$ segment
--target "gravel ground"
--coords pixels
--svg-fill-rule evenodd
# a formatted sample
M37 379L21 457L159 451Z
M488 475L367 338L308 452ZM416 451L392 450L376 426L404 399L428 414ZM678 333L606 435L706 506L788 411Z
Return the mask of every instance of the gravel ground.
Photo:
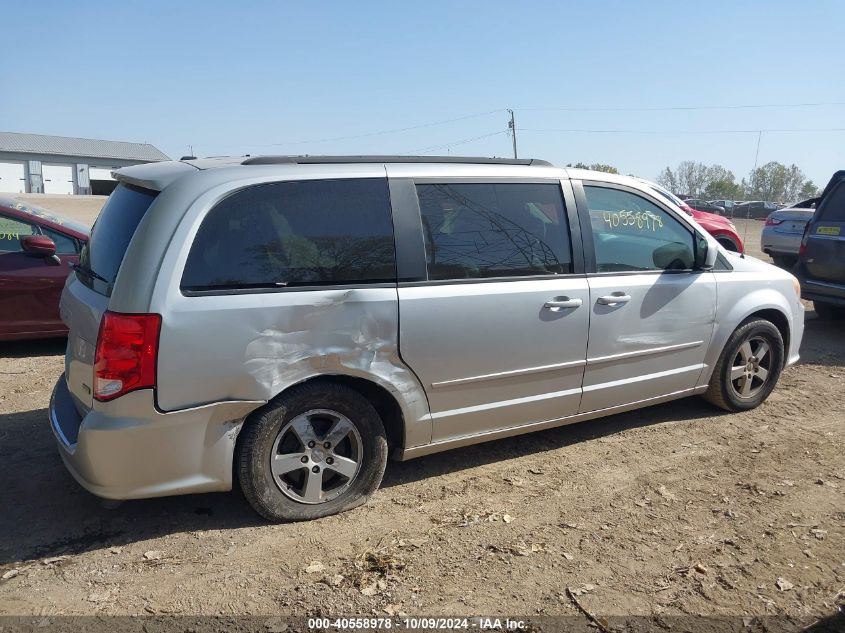
M82 490L65 470L55 448L46 413L50 390L62 370L63 341L0 343L0 478L4 480L0 535L0 614L196 614L213 615L466 614L583 615L582 608L598 616L641 615L656 619L683 614L785 616L803 622L832 613L845 594L845 458L842 435L845 408L845 334L842 324L821 322L809 310L801 363L787 370L769 401L755 411L728 415L694 398L594 421L457 450L405 463L389 463L383 486L365 507L307 524L266 525L236 492L127 502L119 505L104 502Z

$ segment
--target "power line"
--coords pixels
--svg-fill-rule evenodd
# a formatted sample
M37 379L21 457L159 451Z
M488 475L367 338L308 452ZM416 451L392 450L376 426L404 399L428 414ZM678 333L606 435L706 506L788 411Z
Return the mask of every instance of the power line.
M527 111L556 111L579 112L627 112L642 111L709 110L759 109L776 108L795 108L829 106L844 106L845 102L815 102L811 103L771 104L711 105L673 106L641 107L526 107L514 108L514 110Z
M754 129L732 129L688 130L647 130L625 129L574 129L552 128L521 128L521 132L562 133L595 133L618 134L664 134L668 135L679 134L752 134L758 134L759 132L774 133L807 132L828 132L845 131L845 128L786 128Z
M317 139L292 141L276 143L254 144L241 144L242 147L276 147L280 146L314 144L358 139L391 134L443 125L489 115L502 112L503 108L488 111L476 113L454 118L398 128L376 131L353 135Z
M521 111L596 112L623 112L721 110L776 108L796 108L830 106L845 106L845 102L809 102L807 103L777 104L702 105L686 106L626 107L523 107L510 109L499 108L458 117L413 125L349 135L272 143L240 143L237 147L246 148L279 147L326 143L382 136L444 125L504 112ZM532 129L520 128L526 131L564 132L673 134L674 133L755 133L759 130L742 130L690 131L673 132L626 130ZM829 129L803 129L763 130L772 132L829 131L841 131L840 127ZM460 141L453 144L460 144L467 141ZM437 148L449 146L445 144Z
M407 154L421 154L443 149L447 149L452 147L495 136L508 133L508 130L501 130L492 133L459 140L439 145L414 149L402 153Z

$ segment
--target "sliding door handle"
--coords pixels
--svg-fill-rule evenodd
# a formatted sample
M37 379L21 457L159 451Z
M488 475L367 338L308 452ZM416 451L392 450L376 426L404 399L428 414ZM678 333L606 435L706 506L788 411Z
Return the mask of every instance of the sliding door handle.
M597 304L611 306L625 304L631 301L632 297L631 296L620 291L621 292L615 292L609 295L599 297L597 300Z

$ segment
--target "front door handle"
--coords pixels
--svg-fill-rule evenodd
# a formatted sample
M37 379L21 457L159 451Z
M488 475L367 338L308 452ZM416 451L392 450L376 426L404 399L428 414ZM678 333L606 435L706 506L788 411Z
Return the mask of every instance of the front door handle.
M619 291L606 296L602 296L597 299L597 304L611 306L625 304L631 301L631 296L623 292Z
M544 308L554 311L558 311L562 309L572 309L580 307L583 303L582 299L578 298L571 299L565 296L563 297L556 297L553 299L549 300L544 304Z

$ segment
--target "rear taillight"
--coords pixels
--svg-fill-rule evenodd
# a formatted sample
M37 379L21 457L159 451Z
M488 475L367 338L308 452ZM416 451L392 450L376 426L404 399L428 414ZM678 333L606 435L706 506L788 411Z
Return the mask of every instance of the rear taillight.
M799 254L798 252L799 259L804 257L805 252L808 239L808 235L809 223L805 225L800 244L799 249Z
M781 224L785 220L769 217L766 220L765 225L768 226L775 226Z
M158 342L161 323L161 316L157 314L124 314L106 311L101 322L96 346L94 368L94 398L100 401L109 401L134 390L154 387L156 382L156 365Z

